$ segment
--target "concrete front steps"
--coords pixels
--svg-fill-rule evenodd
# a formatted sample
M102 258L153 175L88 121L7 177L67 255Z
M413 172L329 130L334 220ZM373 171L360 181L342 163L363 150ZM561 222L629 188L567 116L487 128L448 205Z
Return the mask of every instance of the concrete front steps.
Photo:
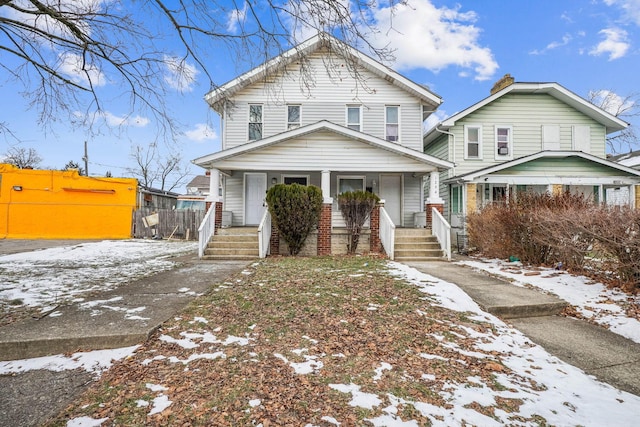
M396 228L395 233L394 260L401 262L414 261L442 260L444 255L437 238L431 234L431 230L420 228Z
M257 227L233 227L229 228L222 228L217 230L217 234L213 236L204 253L203 259L208 260L249 260L259 258L259 247Z

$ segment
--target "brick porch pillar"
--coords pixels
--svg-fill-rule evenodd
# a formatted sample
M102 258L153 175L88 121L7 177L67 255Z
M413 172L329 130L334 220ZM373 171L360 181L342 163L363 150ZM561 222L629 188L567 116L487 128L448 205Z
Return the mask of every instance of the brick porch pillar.
M271 230L270 247L270 254L273 255L278 255L280 254L279 243L280 239L279 238L279 231L274 223L272 218Z
M426 228L428 229L432 229L432 223L433 218L432 208L436 208L440 214L444 214L444 205L441 203L431 203L427 202L425 205L426 219Z
M332 216L332 203L323 203L318 225L317 246L317 255L319 256L331 254L331 231L332 226L331 222Z
M222 217L223 203L219 201L215 203L215 230L214 234L218 234L218 230L222 227Z
M379 233L380 227L380 208L385 205L379 202L373 209L371 213L370 222L370 251L373 253L382 253L382 246Z

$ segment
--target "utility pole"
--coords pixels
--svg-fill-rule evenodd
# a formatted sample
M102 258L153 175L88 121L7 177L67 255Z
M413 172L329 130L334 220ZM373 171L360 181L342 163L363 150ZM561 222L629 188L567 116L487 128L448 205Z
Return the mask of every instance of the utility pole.
M88 156L87 141L84 141L84 155L82 159L84 161L85 171L85 176L89 176L88 165Z

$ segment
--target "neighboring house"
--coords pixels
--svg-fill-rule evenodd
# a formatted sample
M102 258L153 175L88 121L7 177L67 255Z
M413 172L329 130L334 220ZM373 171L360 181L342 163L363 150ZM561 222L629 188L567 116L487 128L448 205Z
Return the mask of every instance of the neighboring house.
M445 215L456 232L464 228L466 214L494 201L506 200L511 195L523 191L552 192L569 191L583 193L601 202L636 205L640 203L640 171L606 159L606 135L625 129L628 124L590 103L556 83L524 83L516 82L508 75L497 83L489 97L437 124L424 137L424 153L455 163L454 167L443 172L440 178L442 196L445 200Z
M208 173L205 175L197 175L188 183L186 187L187 191L187 195L191 196L194 195L205 196L209 195L210 189L210 178Z
M437 181L439 173L450 168L453 163L424 153L422 149L423 121L442 103L439 96L327 34L319 34L261 66L242 75L207 94L205 99L221 118L222 150L196 159L194 163L210 171L210 188L222 187L222 194L211 193L207 200L217 205L216 209L231 213L232 226L258 226L265 217L265 192L276 183L296 183L321 187L324 199L323 212L315 248L308 250L308 254L344 253L346 245L335 242L345 224L337 206L336 195L351 190L371 191L385 201L384 210L396 228L424 225L425 204L442 204L436 184L424 198L425 176ZM371 248L375 249L378 223L373 220ZM282 250L276 240L272 243L271 252ZM388 217L382 212L382 222Z
M140 208L163 209L175 209L179 194L174 192L149 187L141 186L138 189L138 194L137 207Z
M137 179L129 178L99 178L80 176L77 170L58 171L54 170L19 169L10 164L0 164L0 238L19 239L90 239L127 238L131 237L132 214L136 206Z
M627 153L608 157L608 159L612 161L631 168L640 170L640 150L635 151L631 151Z

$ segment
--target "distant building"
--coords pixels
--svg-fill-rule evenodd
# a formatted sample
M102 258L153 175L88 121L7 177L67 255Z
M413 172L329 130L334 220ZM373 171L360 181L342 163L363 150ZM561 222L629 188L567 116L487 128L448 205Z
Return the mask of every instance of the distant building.
M140 186L138 190L137 203L137 208L147 207L145 208L160 209L175 209L176 207L179 194L174 192L148 187Z

